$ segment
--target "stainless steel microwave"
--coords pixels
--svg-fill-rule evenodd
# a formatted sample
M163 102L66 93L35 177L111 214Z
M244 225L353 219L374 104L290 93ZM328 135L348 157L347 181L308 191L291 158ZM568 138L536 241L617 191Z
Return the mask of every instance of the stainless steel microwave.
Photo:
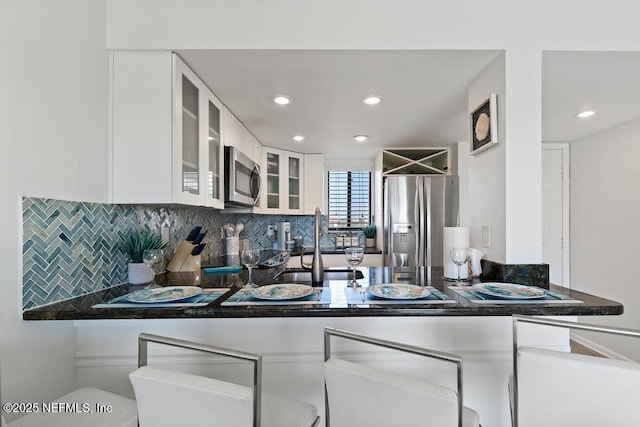
M230 206L254 206L258 205L260 194L260 169L258 164L242 153L237 148L230 146L225 146L225 205Z

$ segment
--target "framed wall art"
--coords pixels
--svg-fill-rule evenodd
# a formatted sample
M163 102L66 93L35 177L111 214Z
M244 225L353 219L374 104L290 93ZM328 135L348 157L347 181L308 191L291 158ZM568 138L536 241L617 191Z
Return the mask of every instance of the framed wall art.
M489 98L484 101L474 110L470 113L470 154L475 155L497 144L498 140L497 109L497 98L496 94L491 94Z

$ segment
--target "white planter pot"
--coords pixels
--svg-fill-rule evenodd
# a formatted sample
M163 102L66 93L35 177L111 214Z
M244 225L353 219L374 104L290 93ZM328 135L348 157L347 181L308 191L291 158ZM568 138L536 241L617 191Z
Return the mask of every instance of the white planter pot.
M149 283L153 281L154 275L154 271L143 263L128 263L128 282L133 285L144 284Z
M375 238L365 238L366 246L367 247L374 247L376 246L376 242Z

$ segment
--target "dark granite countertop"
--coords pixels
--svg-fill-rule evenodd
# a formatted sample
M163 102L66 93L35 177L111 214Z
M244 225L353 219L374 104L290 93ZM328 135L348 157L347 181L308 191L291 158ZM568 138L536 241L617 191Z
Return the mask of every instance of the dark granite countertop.
M476 304L447 288L453 284L442 279L442 268L396 269L383 267L359 268L366 276L358 281L364 285L395 282L408 282L432 286L456 302L449 304L361 304L350 306L344 297L344 288L348 286L348 281L325 281L323 287L330 287L332 295L341 295L343 298L334 298L327 304L223 306L219 305L240 289L246 281L248 271L244 270L237 274L168 273L155 276L158 286L196 285L205 288L231 288L226 294L206 306L181 308L152 308L143 304L133 308L91 308L94 305L145 287L122 284L100 291L45 306L23 311L24 320L132 319L173 318L240 318L263 317L347 317L370 316L509 316L513 314L544 315L618 315L623 313L623 307L620 303L578 291L552 285L549 290L583 301L583 303L525 304ZM258 269L253 272L254 282L261 284L273 283L274 269Z
M346 247L339 248L329 247L321 247L321 253L329 255L330 254L344 254L346 250ZM382 254L382 251L379 249L371 247L364 247L364 254ZM305 255L313 255L313 248L305 247ZM291 256L300 256L300 250L291 251Z

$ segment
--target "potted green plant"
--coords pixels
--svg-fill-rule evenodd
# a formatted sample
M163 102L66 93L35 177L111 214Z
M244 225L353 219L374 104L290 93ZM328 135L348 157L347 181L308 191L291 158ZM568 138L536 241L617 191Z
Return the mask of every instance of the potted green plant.
M377 227L373 224L363 226L362 230L364 234L365 237L366 247L374 247L376 246L375 239Z
M128 267L128 280L130 284L142 284L151 282L154 276L154 272L150 265L145 264L143 258L144 251L148 249L156 249L161 250L168 247L169 243L163 240L160 234L151 232L143 232L133 231L123 236L119 246L120 250L128 255L130 260Z

